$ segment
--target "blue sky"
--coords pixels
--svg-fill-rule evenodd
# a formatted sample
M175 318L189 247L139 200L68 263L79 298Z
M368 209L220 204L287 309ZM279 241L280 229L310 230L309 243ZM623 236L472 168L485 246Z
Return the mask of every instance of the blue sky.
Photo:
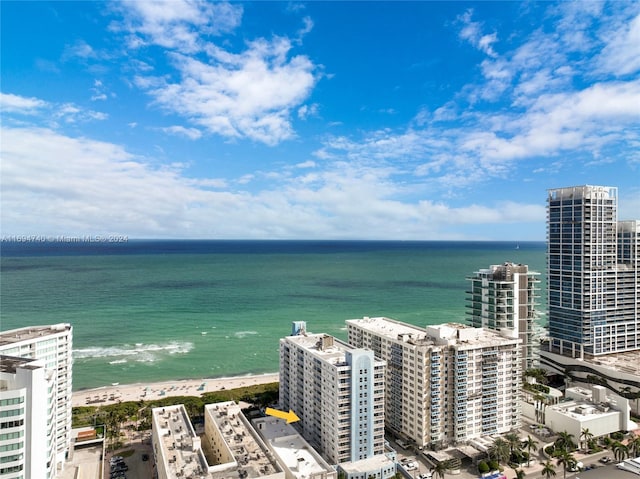
M487 240L545 240L545 192L551 188L588 184L619 187L619 219L640 219L640 2L249 2L217 3L177 0L165 2L136 1L128 2L1 2L1 138L2 235L126 235L132 238Z

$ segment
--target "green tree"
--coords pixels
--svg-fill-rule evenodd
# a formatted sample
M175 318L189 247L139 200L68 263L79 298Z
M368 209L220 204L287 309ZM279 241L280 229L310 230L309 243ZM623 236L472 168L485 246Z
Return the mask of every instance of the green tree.
M526 475L525 471L521 469L517 469L519 470L515 470L516 476L514 479L524 479Z
M490 472L490 468L486 461L480 461L478 464L478 471L480 474L484 474L485 473Z
M449 467L448 461L439 461L434 467L431 472L432 472L434 479L444 479L446 471L450 468Z
M640 436L635 436L628 442L627 446L630 457L631 456L635 457L640 456Z
M563 431L557 434L559 437L557 438L554 444L556 449L560 449L569 452L575 449L575 445L573 442L573 435L565 431Z
M489 450L491 457L498 461L500 463L505 463L508 461L510 454L510 448L509 443L502 438L498 437L494 441L492 445Z
M584 446L584 449L585 453L587 452L589 443L593 438L594 434L590 432L591 431L587 428L583 428L580 435L580 438Z
M532 449L534 449L538 446L538 442L533 439L529 434L524 442L524 446L527 450L528 454L529 454L527 462L527 466L530 466L531 453Z
M613 443L612 448L615 457L617 461L621 461L625 459L628 455L629 451L627 446L618 441L617 441Z
M541 472L543 476L547 479L549 479L556 476L556 473L554 465L549 461L546 461L543 466L543 468Z
M520 440L519 435L513 432L510 432L504 436L504 438L508 444L509 446L510 452L512 455L515 451L520 449Z
M574 456L569 452L562 449L558 449L554 454L554 456L558 465L563 467L563 473L564 473L563 477L566 479L566 475L567 469L571 469L575 466L577 462Z

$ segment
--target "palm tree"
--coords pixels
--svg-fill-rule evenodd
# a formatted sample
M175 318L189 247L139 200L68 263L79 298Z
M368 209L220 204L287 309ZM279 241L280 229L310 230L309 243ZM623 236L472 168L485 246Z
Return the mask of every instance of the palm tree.
M523 470L521 469L515 470L516 476L514 479L524 479L526 475L524 470L523 472Z
M625 459L625 457L627 457L629 452L628 447L621 443L617 441L612 445L612 449L614 453L614 457L615 457L617 461L621 461Z
M447 461L438 461L432 471L434 479L441 478L439 479L444 479L446 471L449 469L449 465Z
M559 450L554 453L554 457L556 457L557 464L563 466L564 478L566 479L566 473L568 468L570 469L574 467L577 462L575 458L572 454L565 450Z
M538 444L538 442L533 439L529 434L524 442L524 446L527 450L529 455L528 458L527 464L528 468L530 466L531 450L536 448Z
M590 432L588 428L583 428L581 432L580 439L585 441L584 442L584 449L585 453L587 452L588 448L589 441L593 440L594 434Z
M546 461L543 466L543 468L541 472L543 476L547 479L549 479L556 476L555 468L553 464L549 461Z
M509 445L511 455L514 451L520 449L520 440L519 436L515 433L512 432L505 435L504 438Z
M563 450L567 452L574 449L573 435L565 431L558 433L559 437L555 442L555 448Z
M636 457L640 455L640 436L635 436L628 442L627 446L628 450L630 456Z
M500 463L504 463L509 459L510 453L509 443L500 437L499 437L495 439L493 444L490 448L490 454L494 459Z

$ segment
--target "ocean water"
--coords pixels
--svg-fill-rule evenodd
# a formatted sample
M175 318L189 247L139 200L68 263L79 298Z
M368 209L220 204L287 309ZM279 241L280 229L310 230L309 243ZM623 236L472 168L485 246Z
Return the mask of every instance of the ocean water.
M122 243L2 243L0 270L0 328L6 330L24 326L69 322L74 326L74 390L118 382L122 384L173 379L219 377L277 372L279 339L290 334L292 321L306 321L310 332L324 332L346 340L345 320L367 316L386 316L420 326L465 320L467 277L479 269L508 261L528 264L530 269L541 273L540 311L545 311L545 244L540 242L382 242L360 241L141 241Z

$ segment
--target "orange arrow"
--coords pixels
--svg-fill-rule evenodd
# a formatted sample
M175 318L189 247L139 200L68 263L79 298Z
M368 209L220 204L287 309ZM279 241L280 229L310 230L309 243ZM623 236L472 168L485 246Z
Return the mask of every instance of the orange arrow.
M272 416L282 419L285 419L287 423L295 422L301 419L290 409L288 413L286 412L270 408L266 408L265 413Z

